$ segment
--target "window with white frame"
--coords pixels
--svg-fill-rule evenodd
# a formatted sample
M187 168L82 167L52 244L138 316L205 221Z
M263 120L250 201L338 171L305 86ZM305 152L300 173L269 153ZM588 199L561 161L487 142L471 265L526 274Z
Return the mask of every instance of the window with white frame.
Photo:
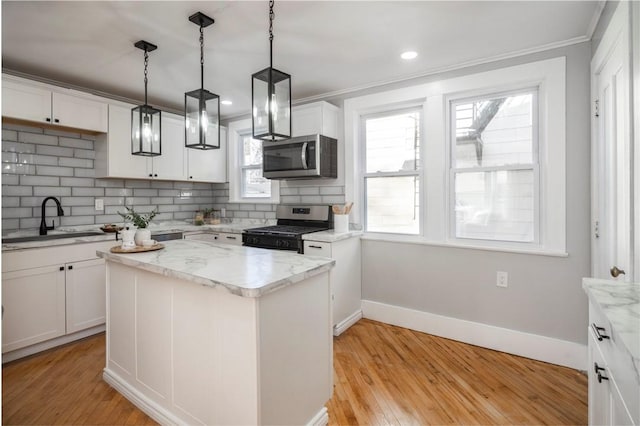
M421 112L419 108L363 117L365 159L363 181L366 214L365 229L370 232L377 232L411 234L420 234L420 144Z
M228 156L229 202L234 203L275 204L279 203L279 184L277 180L270 180L263 177L262 170L262 141L253 139L251 133L251 119L243 119L228 123Z
M449 114L451 118L450 143L451 160L450 167L451 223L453 238L533 243L538 239L538 209L537 90L530 89L509 93L451 101Z
M352 212L352 220L363 225L365 238L566 256L566 61L564 56L357 97L345 100L345 197L359 201Z
M271 198L271 181L263 177L262 162L262 141L254 139L250 134L241 135L240 140L239 148L241 152L239 156L240 160L241 177L240 196L243 198Z

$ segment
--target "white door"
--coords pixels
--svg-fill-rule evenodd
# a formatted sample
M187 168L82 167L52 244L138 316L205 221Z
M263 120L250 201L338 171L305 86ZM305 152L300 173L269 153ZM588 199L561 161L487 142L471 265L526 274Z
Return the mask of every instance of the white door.
M105 313L106 307L105 296L106 292L105 285L105 262L103 258L71 263L66 265L66 332L71 333L85 329L105 323Z
M594 98L594 108L592 132L592 167L593 219L592 272L594 277L631 281L633 277L632 218L631 172L632 168L630 120L631 96L630 97L629 30L628 20L629 4L621 2L614 15L592 60L592 94Z
M161 155L153 158L153 178L158 179L182 181L186 179L186 168L184 140L185 135L184 126L184 118L180 116L162 112L161 144Z

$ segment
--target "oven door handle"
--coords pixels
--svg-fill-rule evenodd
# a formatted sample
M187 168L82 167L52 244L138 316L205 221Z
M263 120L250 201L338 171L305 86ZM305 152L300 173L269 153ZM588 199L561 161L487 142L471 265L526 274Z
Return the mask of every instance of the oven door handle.
M301 160L303 169L308 169L307 158L307 152L308 142L304 142L302 146L301 155Z

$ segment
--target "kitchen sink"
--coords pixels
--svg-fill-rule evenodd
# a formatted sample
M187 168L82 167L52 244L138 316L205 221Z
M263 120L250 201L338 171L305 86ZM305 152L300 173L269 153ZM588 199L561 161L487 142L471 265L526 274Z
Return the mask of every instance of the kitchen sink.
M5 244L17 243L50 240L81 237L92 236L104 235L104 232L94 231L88 232L74 232L62 234L42 235L22 237L10 238L2 238L2 243Z

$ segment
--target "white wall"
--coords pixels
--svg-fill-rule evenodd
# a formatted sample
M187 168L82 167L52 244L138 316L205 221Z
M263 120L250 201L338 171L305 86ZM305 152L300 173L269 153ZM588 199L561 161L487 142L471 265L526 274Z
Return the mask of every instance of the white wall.
M591 44L587 42L539 53L387 86L349 95L355 96L488 70L560 56L567 57L566 107L567 197L567 257L555 257L367 240L363 241L363 299L396 306L548 337L581 344L586 344L587 310L587 298L581 288L581 278L588 275L590 270L589 203L590 160L589 105L589 64L591 56ZM509 288L496 288L496 270L509 272Z

